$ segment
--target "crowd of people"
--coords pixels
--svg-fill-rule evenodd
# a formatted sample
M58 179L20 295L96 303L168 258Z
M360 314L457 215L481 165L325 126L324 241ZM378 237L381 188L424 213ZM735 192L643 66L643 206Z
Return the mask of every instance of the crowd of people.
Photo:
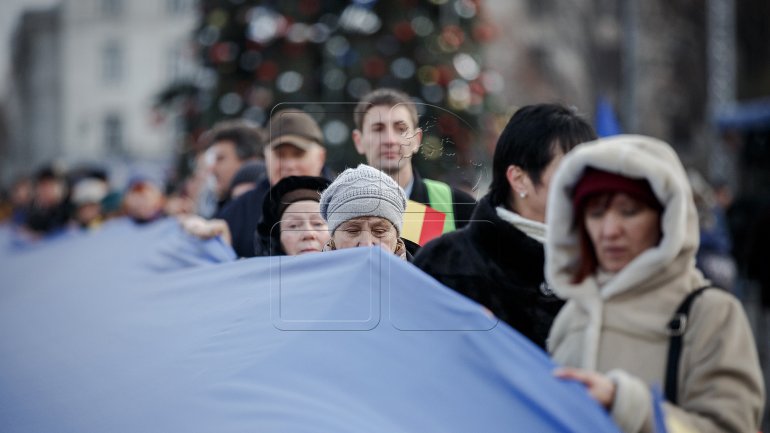
M264 129L242 120L221 122L205 135L209 171L215 185L214 209L207 213L197 195L196 178L178 195L165 198L159 186L147 178L132 179L121 198L111 195L105 173L85 172L67 181L49 169L13 186L11 222L36 236L66 227L89 230L113 215L126 215L141 225L166 215L177 215L189 234L202 238L221 237L241 257L295 255L366 246L381 247L421 269L445 285L485 306L491 313L549 353L561 367L554 375L583 383L591 396L609 412L623 432L652 432L655 428L653 386L662 386L666 395L663 406L669 425L698 432L757 432L764 407L765 390L755 342L742 305L717 278L709 281L695 265L700 242L699 213L690 180L674 149L660 140L631 134L598 140L592 126L572 110L557 104L535 104L517 109L499 137L493 157L491 188L479 201L446 183L422 177L411 163L422 142L416 107L408 96L394 89L378 89L363 97L353 112L352 142L367 162L335 176L325 164L327 150L320 127L310 115L295 108L275 112ZM406 217L413 202L428 208L439 225L432 240L411 237Z
M104 221L123 215L139 224L149 223L167 215L183 213L187 210L172 197L167 197L162 183L149 176L139 175L131 177L122 191L111 190L108 175L105 170L98 168L85 168L66 173L53 167L44 167L29 178L21 178L12 184L6 202L0 205L0 220L7 221L22 241L32 242L74 231L85 231L98 229Z

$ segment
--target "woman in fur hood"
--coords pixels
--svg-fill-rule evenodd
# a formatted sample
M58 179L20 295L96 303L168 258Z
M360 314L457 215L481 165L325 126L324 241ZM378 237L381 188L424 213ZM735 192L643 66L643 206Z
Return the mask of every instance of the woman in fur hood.
M673 431L714 432L755 432L758 428L764 401L763 381L753 337L741 304L727 292L712 288L691 296L689 313L675 315L687 296L710 284L695 267L695 254L698 248L698 218L686 174L673 148L661 141L643 136L623 135L584 144L566 156L554 177L548 199L546 275L556 294L568 301L555 320L547 346L555 361L565 366L556 372L557 376L584 382L591 396L605 407L624 432L654 432L652 385L666 389L666 400L663 405L667 425ZM679 354L668 353L673 346L681 347Z

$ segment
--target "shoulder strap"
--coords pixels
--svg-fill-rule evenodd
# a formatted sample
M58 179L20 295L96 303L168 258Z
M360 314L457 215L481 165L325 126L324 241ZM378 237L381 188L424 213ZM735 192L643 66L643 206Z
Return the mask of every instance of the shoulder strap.
M422 179L427 188L429 205L433 208L445 214L446 217L442 233L446 233L455 230L455 222L453 208L453 203L451 189L448 184L442 182L429 179Z
M668 401L674 404L677 403L678 382L680 358L683 344L683 337L687 327L687 321L690 310L694 300L706 290L716 286L708 285L699 288L687 295L677 309L668 325L670 340L666 370L665 385L665 396Z

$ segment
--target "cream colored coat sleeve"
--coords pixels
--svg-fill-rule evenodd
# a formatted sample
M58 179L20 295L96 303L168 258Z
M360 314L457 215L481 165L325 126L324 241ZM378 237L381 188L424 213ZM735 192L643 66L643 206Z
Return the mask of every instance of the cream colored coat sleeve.
M679 401L687 402L681 406L664 403L667 424L672 431L711 433L749 433L757 431L762 414L764 397L763 381L753 337L743 309L735 298L716 290L703 293L702 298L694 304L689 328L692 333L686 335L680 368ZM653 433L653 414L650 391L643 381L622 371L615 370L609 373L618 386L612 412L612 416L625 433Z

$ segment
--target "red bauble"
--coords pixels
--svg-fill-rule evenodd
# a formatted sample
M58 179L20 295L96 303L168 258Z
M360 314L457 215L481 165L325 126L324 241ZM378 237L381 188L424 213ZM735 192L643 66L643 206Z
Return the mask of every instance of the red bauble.
M368 57L363 64L363 71L365 76L369 78L378 78L385 74L386 70L386 65L382 58L378 57Z
M438 78L437 83L442 86L446 87L450 81L451 81L455 78L454 71L451 66L445 65L441 65L437 67L438 71Z
M455 48L455 49L460 47L464 41L465 35L462 29L455 25L451 25L444 27L441 33L441 38L444 43L451 47Z
M262 63L258 68L256 72L257 78L262 81L271 81L275 79L278 73L278 66L274 61L268 60Z
M475 40L482 43L489 42L497 38L498 34L497 28L493 25L486 23L481 24L477 25L473 28L473 35Z
M407 42L415 37L415 33L411 23L406 21L402 21L395 25L393 32L394 36L401 42Z

